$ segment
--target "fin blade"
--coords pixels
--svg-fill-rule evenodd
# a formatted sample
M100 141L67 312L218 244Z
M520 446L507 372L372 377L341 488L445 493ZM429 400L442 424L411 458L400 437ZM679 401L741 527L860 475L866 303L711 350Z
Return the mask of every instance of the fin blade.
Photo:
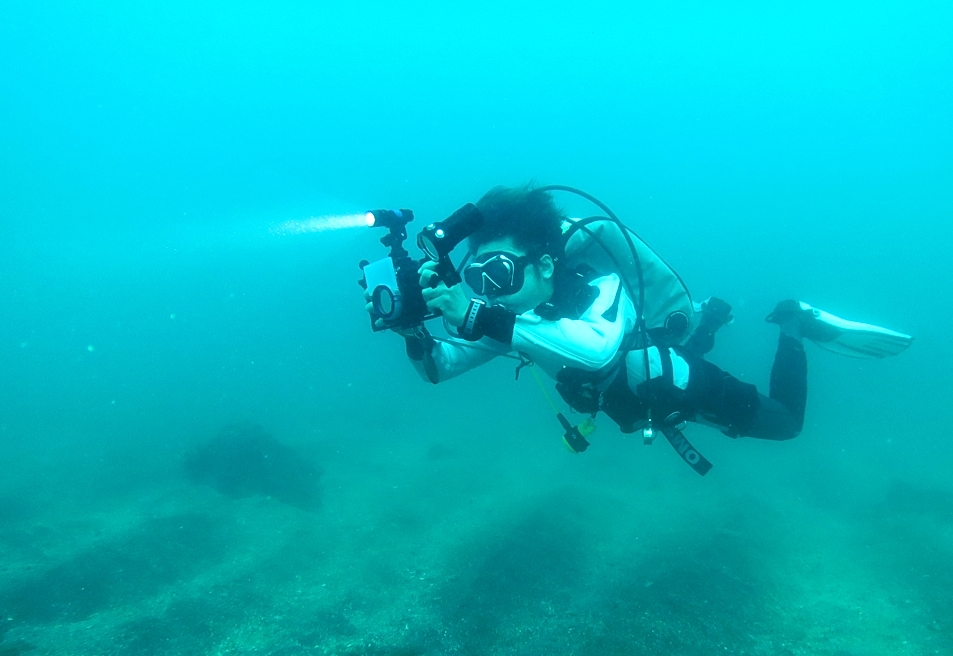
M875 330L856 330L842 331L835 339L828 341L816 341L815 343L822 348L840 354L858 358L877 359L898 355L907 349L913 343L913 337L885 329L871 326Z

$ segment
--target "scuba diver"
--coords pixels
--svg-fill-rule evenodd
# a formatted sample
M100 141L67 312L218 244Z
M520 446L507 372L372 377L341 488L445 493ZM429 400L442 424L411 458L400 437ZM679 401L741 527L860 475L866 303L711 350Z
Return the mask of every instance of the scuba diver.
M807 364L803 342L806 338L829 350L859 357L883 357L904 351L913 338L883 328L844 320L795 300L781 301L766 318L781 329L767 396L704 359L719 328L731 320L731 306L716 297L694 305L685 285L673 270L597 199L569 187L518 188L496 187L484 195L470 212L483 220L470 227L468 258L456 272L475 295L471 297L462 284L447 284L447 263L435 257L415 264L420 291L431 317L441 315L452 338L435 338L422 324L386 326L369 287L367 308L376 331L388 326L405 337L407 355L423 378L436 385L503 355L520 360L520 367L533 363L556 381L556 389L572 409L591 417L603 411L627 434L641 429L648 444L657 431L665 435L686 462L703 476L711 466L678 430L688 421L713 425L729 436L777 440L794 439L803 427L807 396ZM595 203L609 215L571 220L556 207L552 191L570 191ZM577 453L588 448L586 425L574 427L557 411L568 447Z

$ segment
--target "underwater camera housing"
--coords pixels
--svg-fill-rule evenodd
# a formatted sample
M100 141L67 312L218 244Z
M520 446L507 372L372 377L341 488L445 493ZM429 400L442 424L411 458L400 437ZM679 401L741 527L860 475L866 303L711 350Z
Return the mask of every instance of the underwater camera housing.
M427 257L419 260L413 259L403 245L407 237L406 225L414 219L413 211L407 209L393 210L371 210L366 213L367 226L388 228L388 234L381 238L380 242L391 250L389 256L374 262L360 261L363 277L359 282L362 288L371 292L373 330L412 328L439 315L428 311L422 295L418 271L421 264L429 259L436 262L436 274L431 281L432 288L442 281L449 287L461 283L461 278L449 257L453 249L482 226L482 216L474 204L468 203L443 221L429 224L417 235L417 244ZM376 325L379 318L381 325Z

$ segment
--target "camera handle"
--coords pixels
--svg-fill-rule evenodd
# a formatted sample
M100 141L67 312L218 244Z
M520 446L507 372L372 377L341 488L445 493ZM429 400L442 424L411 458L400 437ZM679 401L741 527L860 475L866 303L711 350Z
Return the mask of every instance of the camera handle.
M451 261L449 255L442 255L437 261L435 269L435 274L430 281L430 287L435 288L442 280L448 287L452 287L462 282L462 278Z

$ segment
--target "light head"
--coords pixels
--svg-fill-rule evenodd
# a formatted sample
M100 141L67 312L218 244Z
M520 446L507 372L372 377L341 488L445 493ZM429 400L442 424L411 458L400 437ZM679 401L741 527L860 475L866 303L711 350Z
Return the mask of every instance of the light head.
M472 203L468 203L456 211L445 220L428 225L420 232L417 238L418 247L432 260L437 261L448 256L458 244L478 230L483 225L483 218L478 208Z
M408 223L413 220L414 216L412 211L407 209L400 209L392 210L380 209L378 210L370 210L365 215L365 222L370 227L381 227L390 229L404 227Z

